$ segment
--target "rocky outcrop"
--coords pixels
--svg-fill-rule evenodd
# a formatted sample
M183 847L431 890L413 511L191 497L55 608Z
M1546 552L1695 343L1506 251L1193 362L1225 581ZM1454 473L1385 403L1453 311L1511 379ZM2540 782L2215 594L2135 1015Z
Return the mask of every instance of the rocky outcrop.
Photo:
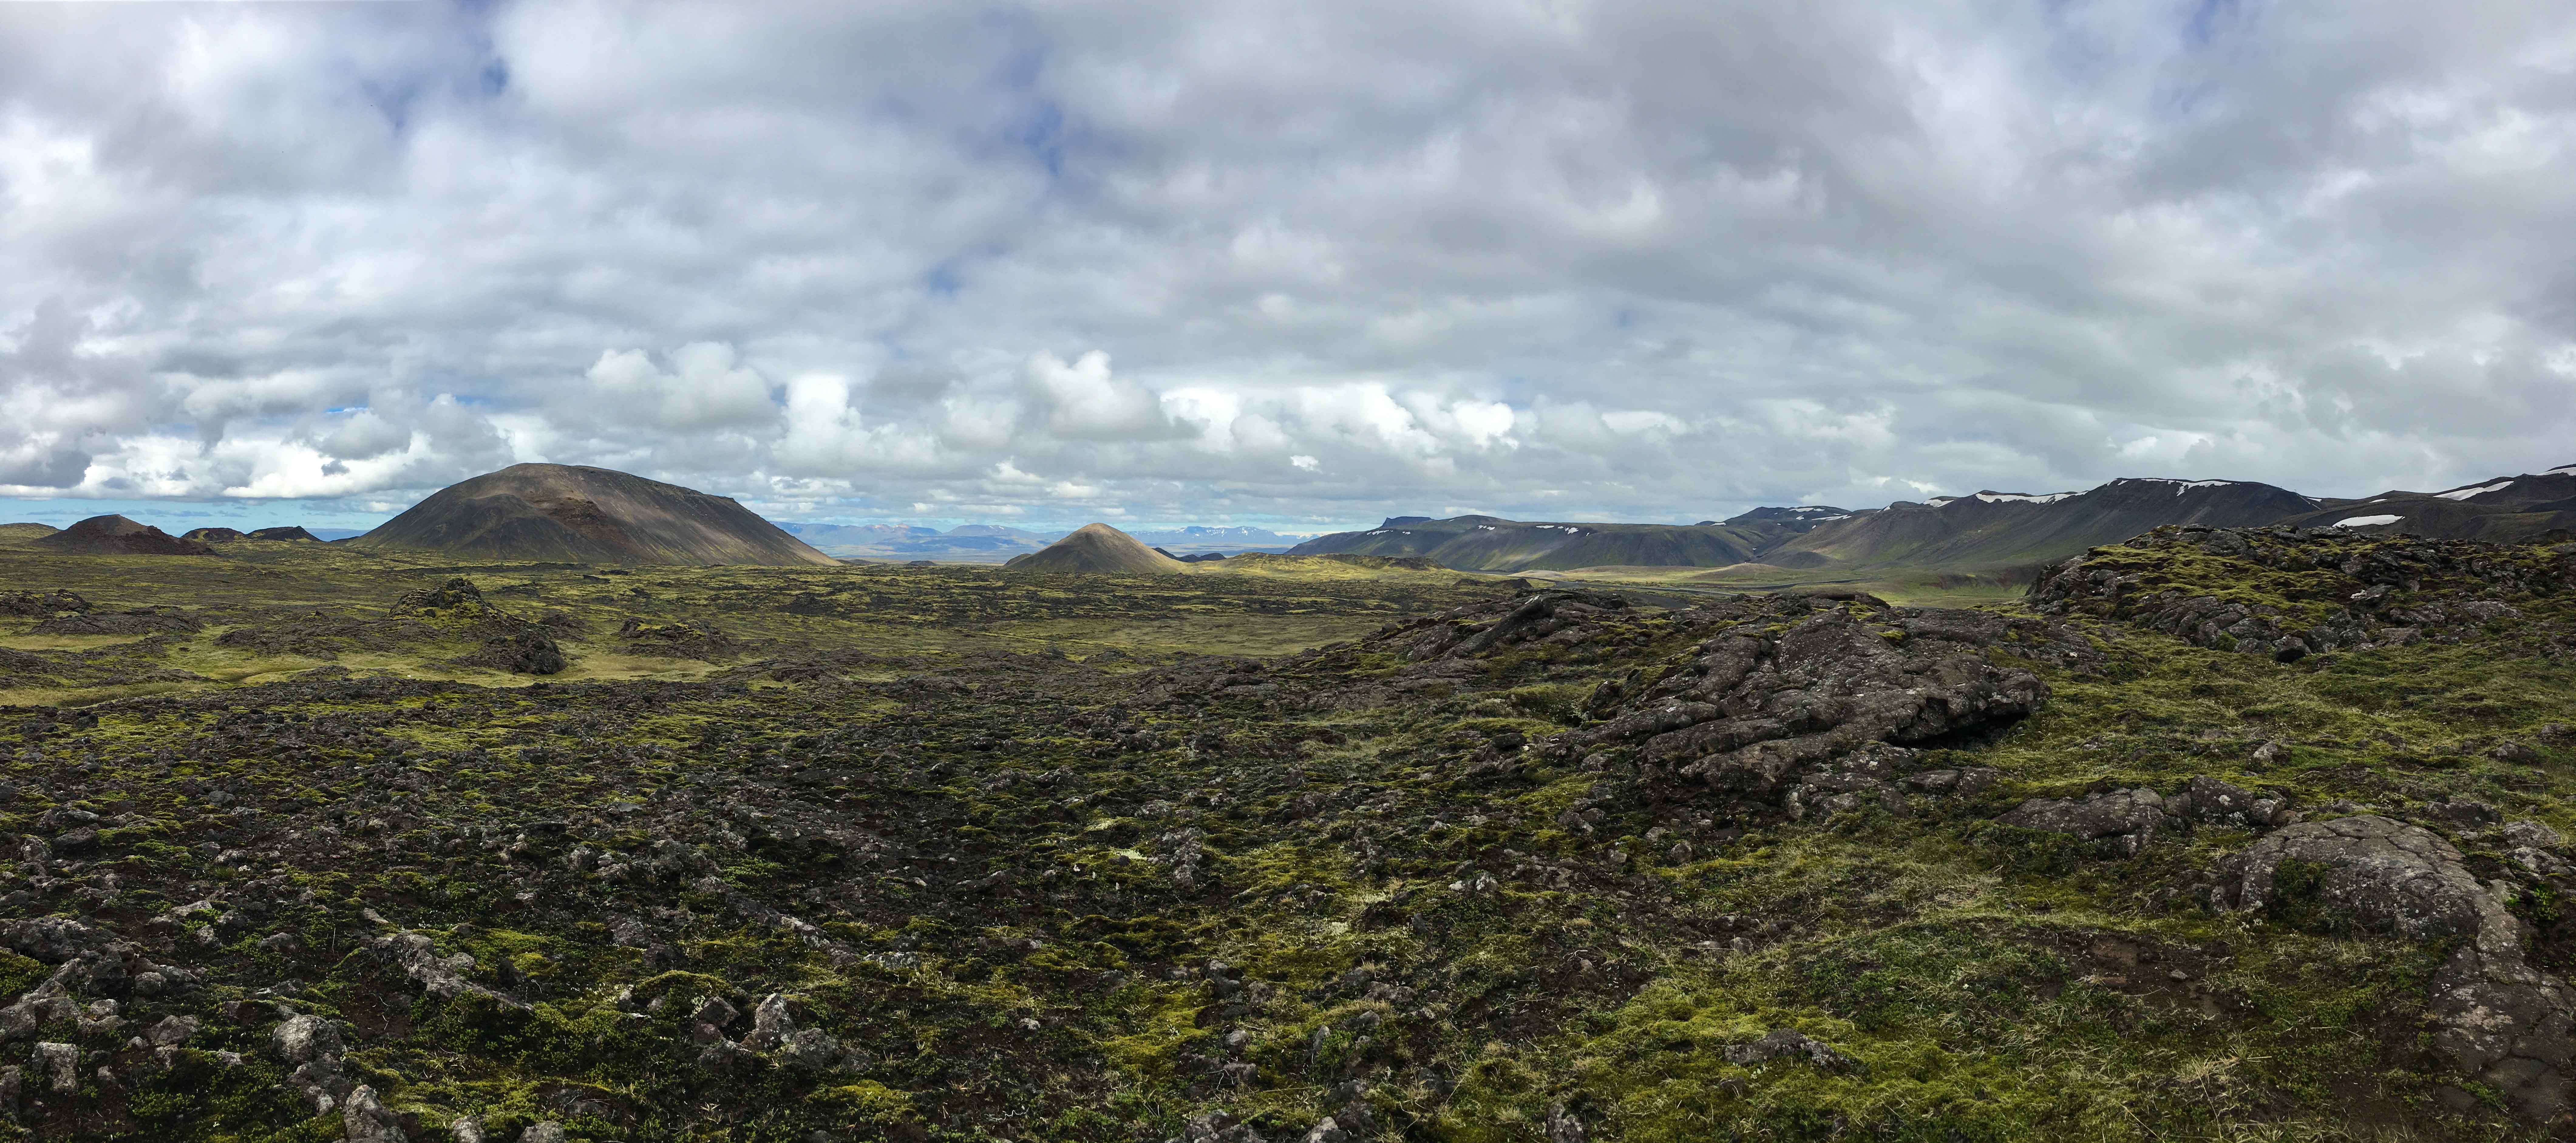
M2117 790L2076 798L2029 800L1995 819L2005 825L2062 834L2084 841L2104 842L2121 857L2135 857L2161 832L2201 825L2264 831L2294 820L2285 798L2260 795L2217 779L2200 776L2192 778L2181 792L2168 797L2146 788Z
M2323 870L2314 887L2319 900L2358 927L2420 941L2459 940L2460 946L2436 974L2428 1002L2438 1024L2432 1048L2457 1072L2493 1088L2527 1121L2548 1121L2569 1108L2572 1088L2567 1070L2576 1053L2576 998L2564 982L2529 965L2522 952L2522 926L2471 873L2456 847L2425 829L2371 814L2328 821L2296 824L2272 833L2230 862L2212 903L2223 909L2258 910L2278 901L2281 871L2294 863Z
M1573 736L1584 748L1629 747L1650 770L1733 793L1767 799L1786 790L1803 769L1875 743L1917 743L1999 728L2035 711L2048 697L2048 688L2031 670L1995 665L1942 614L1788 599L1757 605L1768 611L1794 607L1808 612L1775 636L1766 625L1740 624L1699 644L1700 654L1633 698L1619 701L1607 724Z
M2114 548L2097 548L2044 570L2029 592L2032 609L2047 615L2085 614L2121 620L2211 649L2264 654L2285 661L2336 650L2365 650L2423 640L2454 641L2475 637L2490 624L2523 618L2512 598L2561 595L2576 587L2576 554L2473 542L2362 535L2335 528L2303 529L2286 526L2241 529L2161 528ZM2266 600L2264 586L2278 594Z

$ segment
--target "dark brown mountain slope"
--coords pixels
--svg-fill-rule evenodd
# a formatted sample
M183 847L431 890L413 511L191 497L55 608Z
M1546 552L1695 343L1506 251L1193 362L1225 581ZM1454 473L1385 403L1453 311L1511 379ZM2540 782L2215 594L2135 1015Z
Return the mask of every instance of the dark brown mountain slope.
M2576 531L2576 465L2566 465L2543 473L2504 477L2437 493L2393 491L2362 500L2329 502L2329 506L2291 518L2288 522L2310 527L2341 526L2446 539L2465 539L2501 543L2533 542Z
M2036 495L1988 492L1918 504L1901 502L1877 512L1819 526L1761 554L1761 561L1786 566L1904 566L1988 569L2032 565L2070 556L2094 546L2117 543L2167 523L2235 527L2267 524L2314 509L2319 502L2285 489L2253 482L2132 478L2113 481L2088 491Z
M365 535L344 542L350 547L373 550L415 550L506 559L600 563L717 565L829 565L837 562L729 499L598 467L523 463L450 486Z

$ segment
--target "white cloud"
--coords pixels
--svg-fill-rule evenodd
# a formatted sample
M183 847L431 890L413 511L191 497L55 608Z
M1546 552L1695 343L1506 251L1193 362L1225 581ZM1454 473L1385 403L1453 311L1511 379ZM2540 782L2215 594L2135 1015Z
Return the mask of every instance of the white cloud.
M589 389L570 416L585 411L603 421L678 430L704 430L758 426L775 420L778 414L767 382L754 370L741 366L732 346L697 341L672 352L668 370L659 367L641 350L604 351L584 375Z
M2325 494L2440 486L2565 463L2576 424L2576 174L2576 32L2543 5L2292 1L2215 8L2199 28L2175 5L1587 4L1145 4L762 6L535 0L511 5L0 6L0 495L325 497L382 506L520 458L608 464L835 516L1031 511L1348 521L1469 501L1506 511L1692 519L1751 502L1866 502L1900 491L2075 487L2125 473L2266 479Z

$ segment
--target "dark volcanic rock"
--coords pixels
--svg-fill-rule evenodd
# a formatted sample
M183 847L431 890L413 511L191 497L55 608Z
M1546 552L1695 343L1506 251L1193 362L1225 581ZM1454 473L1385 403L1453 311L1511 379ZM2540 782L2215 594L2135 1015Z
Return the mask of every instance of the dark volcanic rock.
M517 673L547 675L561 672L566 667L566 660L558 644L540 628L532 626L518 631L489 639L480 650L461 661L466 663Z
M410 591L397 598L391 610L397 616L418 616L428 618L480 617L497 613L471 581L455 577L434 588L421 588Z
M202 630L203 622L191 614L175 609L140 608L114 613L94 612L58 615L36 625L31 631L41 634L90 635L140 635L158 633L186 634Z
M217 526L192 529L184 534L183 539L202 542L228 542L246 538L246 533L234 528Z
M1996 727L2033 713L2048 697L2048 688L2029 670L1994 665L1973 645L1945 637L1944 616L1867 612L1865 604L1855 610L1826 605L1777 635L1739 628L1705 642L1691 669L1674 673L1605 726L1581 735L1589 746L1633 743L1644 762L1716 787L1757 795L1772 794L1801 767L1876 742L1915 743ZM1926 619L1919 639L1907 622ZM1822 606L1819 602L1782 601L1778 605Z
M320 542L318 538L301 526L279 526L258 529L248 532L247 538L260 540Z
M0 615L28 617L50 617L59 613L81 613L91 610L91 605L84 599L71 591L59 589L49 594L33 591L0 591Z
M160 555L213 555L215 550L203 543L171 536L157 528L138 523L119 515L103 515L83 520L62 531L35 541L35 545L55 551L89 554Z

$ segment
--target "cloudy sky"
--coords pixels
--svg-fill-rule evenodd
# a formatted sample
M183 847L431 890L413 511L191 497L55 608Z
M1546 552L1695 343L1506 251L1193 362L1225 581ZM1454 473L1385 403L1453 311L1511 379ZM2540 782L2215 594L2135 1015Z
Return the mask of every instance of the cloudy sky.
M2050 492L2128 475L2261 479L2328 496L2439 486L2576 462L2576 22L2561 0L1732 3L1562 0L767 4L421 3L0 4L0 494L11 517L63 521L109 505L152 520L376 519L453 480L524 459L606 465L738 496L778 519L1256 523L1309 531L1399 512L1690 521L1761 503L1873 504L1988 488Z

